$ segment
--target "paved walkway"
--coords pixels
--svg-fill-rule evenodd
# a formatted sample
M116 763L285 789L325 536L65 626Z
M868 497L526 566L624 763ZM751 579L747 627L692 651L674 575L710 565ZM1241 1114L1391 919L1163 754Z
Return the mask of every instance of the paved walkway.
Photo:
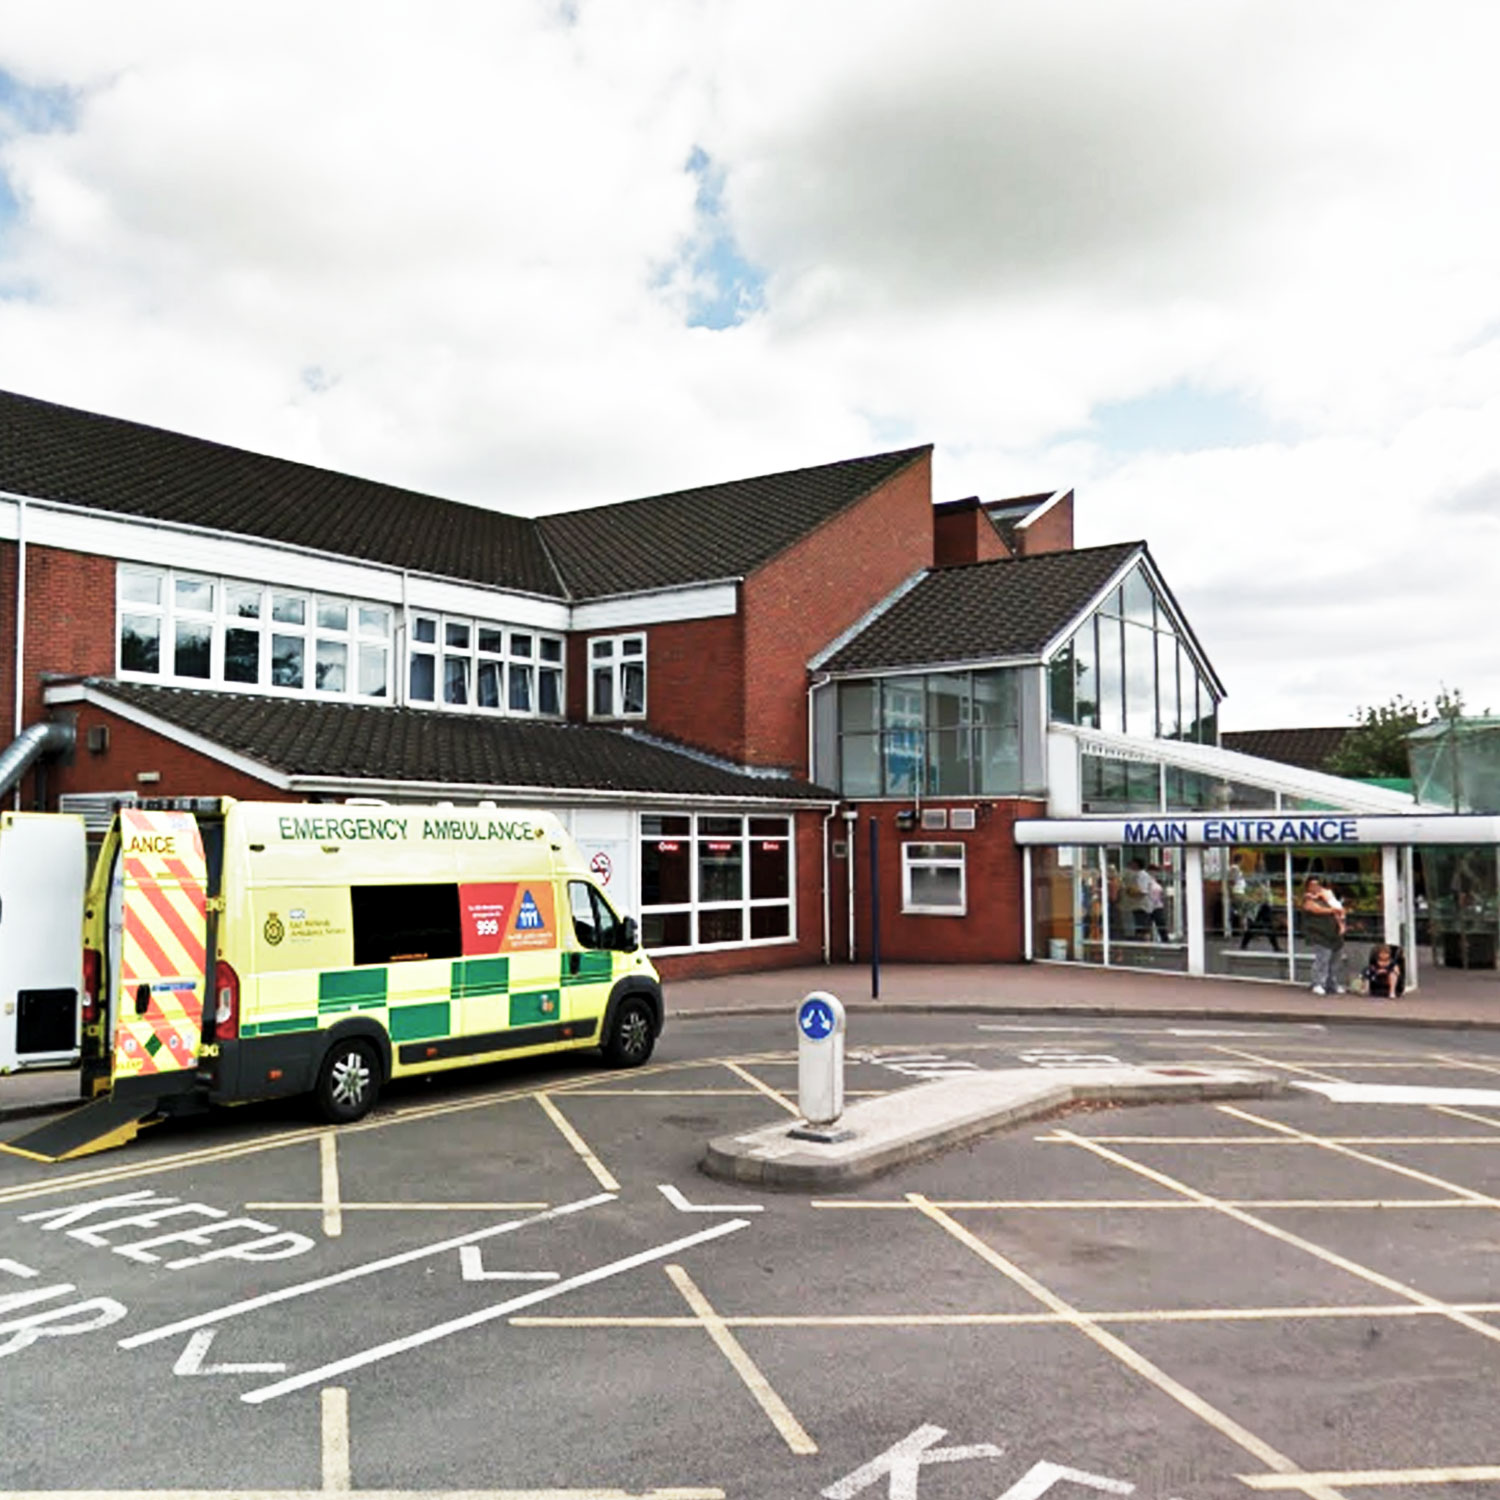
M873 999L869 965L814 966L709 979L671 981L666 986L669 1019L720 1014L787 1014L790 1047L792 1018L799 1001L811 990L832 991L850 1012L961 1009L1006 1013L1167 1016L1201 1018L1500 1028L1500 970L1451 970L1424 965L1420 992L1391 1003L1353 995L1316 997L1303 987L1276 983L1191 978L1136 970L1104 970L1071 965L886 965L881 968L879 999ZM51 1110L78 1099L77 1077L73 1071L0 1076L0 1121Z

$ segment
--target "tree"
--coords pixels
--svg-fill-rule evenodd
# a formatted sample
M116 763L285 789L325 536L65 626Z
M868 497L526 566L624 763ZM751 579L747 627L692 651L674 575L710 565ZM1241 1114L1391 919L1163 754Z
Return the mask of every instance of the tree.
M1410 775L1406 738L1409 733L1436 718L1452 721L1464 716L1463 692L1440 686L1432 707L1412 702L1399 694L1381 706L1357 708L1353 716L1357 722L1325 762L1324 769L1334 774L1351 778L1406 777Z

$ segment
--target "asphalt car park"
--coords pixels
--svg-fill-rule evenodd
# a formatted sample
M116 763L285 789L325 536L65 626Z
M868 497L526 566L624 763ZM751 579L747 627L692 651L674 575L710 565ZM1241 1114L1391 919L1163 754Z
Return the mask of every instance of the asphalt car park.
M917 1014L852 1017L846 1085L849 1100L976 1068L1255 1063L1280 1069L1295 1086L1251 1103L1074 1109L990 1135L843 1194L764 1193L706 1179L696 1167L708 1137L796 1116L797 1059L789 1018L706 1019L673 1025L650 1065L630 1073L558 1058L393 1089L368 1121L327 1131L285 1104L156 1127L122 1150L55 1167L0 1157L0 1495L449 1493L473 1496L904 1497L1004 1500L1092 1492L1171 1500L1277 1491L1314 1496L1500 1494L1494 1391L1500 1370L1500 1041L1481 1033Z

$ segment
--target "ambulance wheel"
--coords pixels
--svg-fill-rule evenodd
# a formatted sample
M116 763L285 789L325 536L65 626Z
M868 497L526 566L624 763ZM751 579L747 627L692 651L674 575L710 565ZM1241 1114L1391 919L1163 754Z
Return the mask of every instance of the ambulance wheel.
M321 1068L315 1092L319 1113L330 1123L350 1123L363 1117L373 1108L379 1091L381 1073L379 1060L372 1045L366 1040L351 1038L334 1043L330 1049Z
M644 1064L651 1056L655 1039L652 1009L642 998L627 998L621 1002L615 1014L611 1029L603 1048L605 1058L613 1067L635 1067Z

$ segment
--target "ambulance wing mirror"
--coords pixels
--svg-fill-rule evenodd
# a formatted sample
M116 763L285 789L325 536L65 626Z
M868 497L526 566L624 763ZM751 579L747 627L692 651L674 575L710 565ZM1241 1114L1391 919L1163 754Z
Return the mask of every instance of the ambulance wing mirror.
M639 928L635 917L625 916L619 926L621 945L624 952L635 952L639 946Z

